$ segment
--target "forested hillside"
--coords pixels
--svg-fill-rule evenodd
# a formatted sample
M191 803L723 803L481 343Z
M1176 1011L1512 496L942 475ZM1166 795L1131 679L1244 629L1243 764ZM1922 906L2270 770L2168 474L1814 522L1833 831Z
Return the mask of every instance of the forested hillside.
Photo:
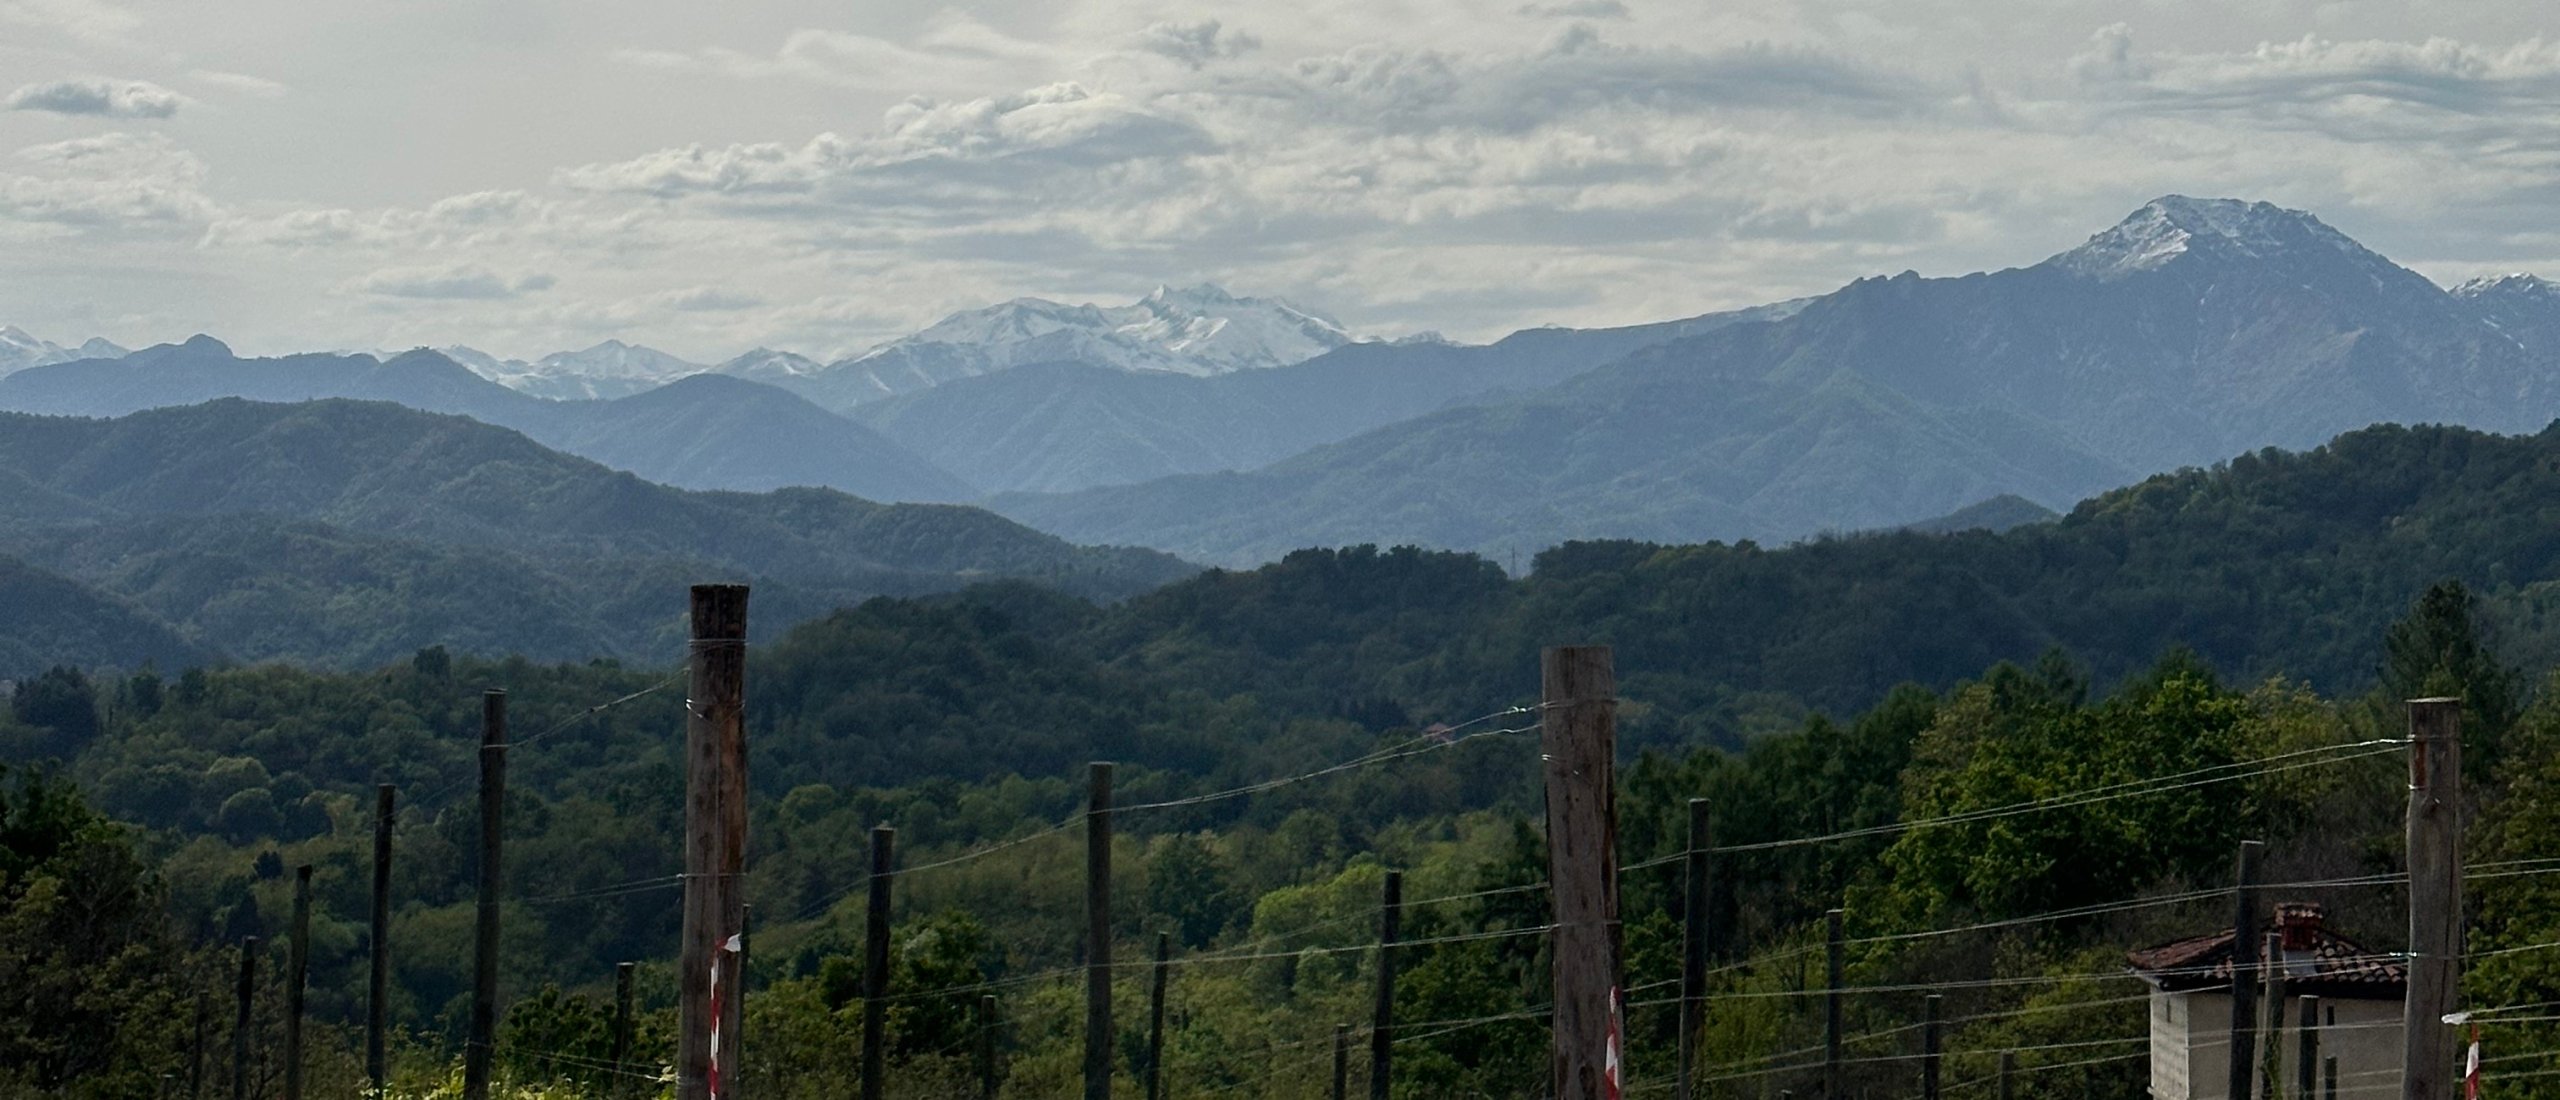
M1634 1080L1662 1080L1673 1027L1658 993L1680 943L1675 861L1691 796L1718 807L1715 989L1706 1046L1726 1096L1805 1084L1794 1051L1819 1035L1800 969L1824 908L1847 905L1855 986L1947 989L1956 1072L1979 1077L1997 1049L2029 1049L2041 1092L2099 1096L2138 1091L2141 1008L2127 1000L2122 951L2221 927L2232 843L2268 839L2267 876L2377 948L2397 942L2399 698L2448 692L2466 699L2467 774L2480 800L2474 892L2481 962L2466 995L2487 1006L2560 999L2560 976L2537 951L2560 936L2560 909L2537 869L2559 838L2538 792L2560 781L2560 710L2530 690L2555 663L2546 616L2560 432L2527 438L2387 427L2151 481L2008 534L1885 534L1782 548L1581 543L1545 554L1523 580L1471 556L1403 550L1310 551L1251 573L1211 572L1107 607L1021 582L859 605L799 627L750 653L754 1072L796 1089L845 1078L860 1029L861 861L872 824L900 830L892 1048L900 1096L949 1095L966 1076L977 992L1002 996L1007 1096L1057 1096L1074 1076L1078 889L1072 830L1085 760L1119 761L1116 921L1129 959L1161 928L1182 952L1167 1069L1191 1090L1321 1096L1321 1039L1366 1011L1371 912L1383 868L1405 869L1412 911L1397 1010L1414 1030L1397 1096L1536 1096L1545 968L1534 712L1540 645L1612 642L1620 674L1620 817ZM451 1073L468 981L477 719L484 687L511 692L503 1069L512 1080L602 1089L604 992L616 961L640 961L644 1065L666 1051L681 809L681 681L667 661L540 664L427 649L368 673L269 667L53 670L23 682L0 729L12 858L0 864L13 974L77 965L59 928L115 904L118 970L89 984L28 985L21 1016L63 1023L0 1033L0 1071L24 1086L121 1094L165 1068L196 1002L230 988L220 945L279 933L297 863L318 869L312 1013L325 1022L358 1018L372 783L401 787L393 940L404 1089ZM1907 1032L1914 998L1878 994L1851 1004L1861 1044ZM314 1069L323 1081L353 1081L352 1040L329 1031ZM1881 1056L1853 1063L1863 1088L1896 1089L1908 1068ZM2504 1023L2500 1049L2529 1053L2544 1032Z
M757 579L766 594L761 635L874 595L930 593L998 577L1028 578L1096 598L1117 598L1193 572L1187 565L1152 551L1080 548L977 509L944 505L882 505L821 488L754 493L680 491L547 449L512 431L387 404L335 400L283 405L224 400L103 420L0 413L0 550L127 600L202 651L251 660L279 658L344 666L374 665L431 645L568 660L610 656L666 659L681 629L663 594L704 578ZM146 646L122 653L62 649L130 668L162 655ZM0 667L0 675L40 670L37 662Z

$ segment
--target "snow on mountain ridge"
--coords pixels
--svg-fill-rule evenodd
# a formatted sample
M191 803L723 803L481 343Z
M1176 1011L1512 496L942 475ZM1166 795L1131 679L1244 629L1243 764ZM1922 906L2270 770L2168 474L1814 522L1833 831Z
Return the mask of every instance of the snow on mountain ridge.
M91 338L75 348L67 348L37 337L13 325L0 325L0 376L31 367L85 359L123 358L129 350L102 338Z
M2269 203L2168 195L2154 200L2078 247L2045 262L2088 277L2108 280L2159 269L2193 252L2206 251L2249 259L2266 259L2294 249L2326 247L2358 260L2389 263L2307 212L2279 207Z
M2560 300L2560 285L2530 273L2518 272L2501 275L2481 277L2469 280L2453 288L2450 293L2459 298L2474 299L2505 297L2527 299Z
M1037 362L1071 359L1127 370L1164 371L1202 376L1297 363L1355 340L1337 321L1281 300L1234 296L1218 286L1204 284L1182 289L1161 286L1129 306L1072 305L1027 297L980 309L957 312L912 335L880 345L836 366L853 367L886 359L926 356L958 377Z

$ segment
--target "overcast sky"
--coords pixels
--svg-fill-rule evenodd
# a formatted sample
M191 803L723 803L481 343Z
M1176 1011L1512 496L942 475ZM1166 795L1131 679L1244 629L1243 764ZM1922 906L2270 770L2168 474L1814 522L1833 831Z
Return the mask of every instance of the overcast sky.
M1162 283L1214 282L1328 311L1365 334L1434 329L1473 340L1538 323L1633 323L1823 291L1868 273L1953 274L2036 262L2163 193L2238 196L2302 207L2438 281L2560 264L2560 8L2521 3L1978 0L1777 3L1683 0L1295 0L1283 5L1093 0L813 3L508 0L0 0L0 319L61 343L98 335L138 346L209 330L247 353L464 343L523 357L620 336L707 361L766 344L826 357L921 327L946 312L1022 295L1123 303Z

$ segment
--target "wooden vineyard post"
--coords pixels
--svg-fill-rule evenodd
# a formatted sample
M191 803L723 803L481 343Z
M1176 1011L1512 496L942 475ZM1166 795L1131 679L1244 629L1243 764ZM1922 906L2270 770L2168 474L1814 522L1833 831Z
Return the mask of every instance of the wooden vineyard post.
M1087 921L1087 1003L1083 1069L1085 1100L1109 1100L1112 1088L1112 932L1110 918L1112 764L1093 761L1088 774L1086 911Z
M743 765L744 651L749 590L744 585L695 585L690 591L691 628L685 745L684 888L679 953L676 1100L709 1100L715 1070L734 1070L740 1037L735 1026L737 968L721 964L730 936L740 933L744 899L737 889L744 844ZM715 1001L721 1002L718 1020L712 1014ZM713 989L716 970L721 988Z
M2406 824L2406 856L2410 878L2408 986L2404 1002L2403 1033L2404 1100L2450 1100L2457 1094L2454 1072L2459 1037L2444 1017L2456 1010L2462 947L2459 843L2461 832L2460 703L2452 698L2429 698L2410 701L2410 776Z
M503 816L507 730L507 694L495 688L484 693L482 740L480 748L480 838L474 957L474 980L469 1036L465 1052L464 1100L488 1100L496 1026L502 879Z
M1614 1018L1620 987L1621 949L1618 919L1614 760L1616 694L1612 650L1606 646L1552 647L1542 653L1542 743L1553 923L1553 1014L1549 1095L1557 1100L1601 1100L1618 1090L1612 1079L1619 1071Z
M375 1097L383 1096L387 1087L387 1019L388 1015L390 894L395 816L396 788L388 783L377 785L369 923L370 935L365 1050L367 1076Z

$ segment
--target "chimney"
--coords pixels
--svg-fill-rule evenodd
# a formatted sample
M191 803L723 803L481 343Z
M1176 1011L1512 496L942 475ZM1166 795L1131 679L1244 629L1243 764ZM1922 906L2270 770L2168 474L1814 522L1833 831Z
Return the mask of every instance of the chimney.
M2276 905L2275 923L2281 946L2285 951L2308 951L2314 949L2324 923L2324 908L2316 903L2287 902Z

